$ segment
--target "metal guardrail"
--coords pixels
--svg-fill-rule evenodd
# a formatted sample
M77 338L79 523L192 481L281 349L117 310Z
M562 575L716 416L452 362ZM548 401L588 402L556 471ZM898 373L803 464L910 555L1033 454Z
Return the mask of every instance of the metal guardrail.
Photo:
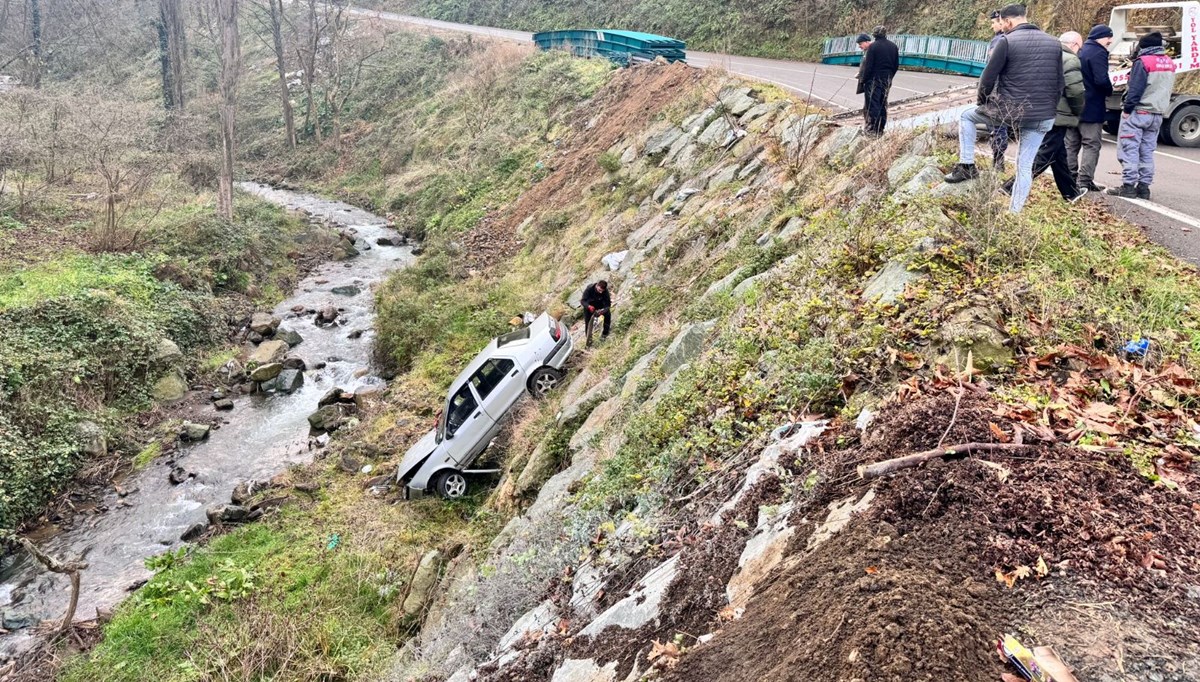
M901 66L975 76L981 75L986 65L989 42L927 35L898 35L889 37L899 48ZM863 54L855 42L856 35L826 39L822 52L821 61L828 64L859 65Z
M604 57L623 65L632 60L652 60L660 56L672 62L686 60L686 44L682 41L662 36L630 31L599 29L582 29L541 32L534 35L533 40L542 50L563 49L583 57Z

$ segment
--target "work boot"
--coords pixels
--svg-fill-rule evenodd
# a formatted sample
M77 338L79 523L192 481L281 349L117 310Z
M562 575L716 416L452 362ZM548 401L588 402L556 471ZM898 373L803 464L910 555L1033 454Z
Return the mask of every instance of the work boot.
M1124 198L1138 198L1137 189L1135 185L1129 184L1124 184L1119 187L1109 189L1106 193L1109 195Z
M1143 183L1138 183L1136 186L1136 195L1138 199L1149 200L1151 196L1150 191L1150 185Z
M945 182L953 184L960 183L972 179L979 178L979 173L977 167L973 164L966 164L960 163L955 166L953 171L944 177Z
M1105 187L1097 185L1092 181L1088 181L1079 183L1079 187L1086 188L1089 192L1100 193L1107 191Z

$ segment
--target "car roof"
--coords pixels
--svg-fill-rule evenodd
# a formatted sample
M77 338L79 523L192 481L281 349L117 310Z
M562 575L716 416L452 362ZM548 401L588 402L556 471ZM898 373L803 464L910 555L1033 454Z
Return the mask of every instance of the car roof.
M550 321L548 313L543 313L528 326L531 332L530 338L514 340L504 345L504 353L496 353L499 349L497 338L493 338L484 349L482 349L452 382L448 395L453 395L471 375L475 373L487 360L497 357L506 357L519 353L521 348L529 344L534 334L547 328Z

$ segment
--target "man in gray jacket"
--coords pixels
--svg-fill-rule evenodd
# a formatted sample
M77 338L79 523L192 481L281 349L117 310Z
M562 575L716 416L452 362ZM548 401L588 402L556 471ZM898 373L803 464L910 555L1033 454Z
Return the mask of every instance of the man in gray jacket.
M1072 202L1079 201L1090 189L1077 185L1076 174L1069 163L1066 136L1079 125L1079 116L1084 107L1085 91L1080 59L1077 54L1083 43L1083 38L1079 33L1072 31L1062 34L1059 38L1062 49L1062 63L1064 75L1064 88L1058 104L1054 125L1044 138L1034 162L1033 174L1035 178L1050 168L1059 192L1065 200ZM1011 194L1014 180L1009 180L1004 187L1005 192Z
M1065 87L1060 42L1028 21L1026 8L1022 5L1008 5L1000 11L1009 29L1003 40L998 43L990 58L980 81L978 99L979 106L966 110L961 116L959 132L960 153L958 166L944 179L951 184L979 177L975 162L976 124L998 125L1005 124L1021 132L1016 176L1010 206L1011 212L1021 212L1031 188L1033 163L1044 136L1052 129L1059 99Z
M1150 199L1150 186L1155 172L1154 155L1164 115L1169 105L1174 86L1176 66L1172 58L1165 53L1162 35L1156 32L1142 37L1138 44L1138 53L1130 72L1119 130L1118 159L1122 166L1122 186L1108 190L1109 194L1127 198Z

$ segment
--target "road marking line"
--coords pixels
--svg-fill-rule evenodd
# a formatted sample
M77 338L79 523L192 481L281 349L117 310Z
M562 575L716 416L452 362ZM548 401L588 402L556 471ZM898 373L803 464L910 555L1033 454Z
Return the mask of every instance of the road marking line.
M1123 197L1116 197L1123 199L1131 204L1154 212L1198 230L1200 230L1200 221L1188 215L1162 205L1150 201Z

